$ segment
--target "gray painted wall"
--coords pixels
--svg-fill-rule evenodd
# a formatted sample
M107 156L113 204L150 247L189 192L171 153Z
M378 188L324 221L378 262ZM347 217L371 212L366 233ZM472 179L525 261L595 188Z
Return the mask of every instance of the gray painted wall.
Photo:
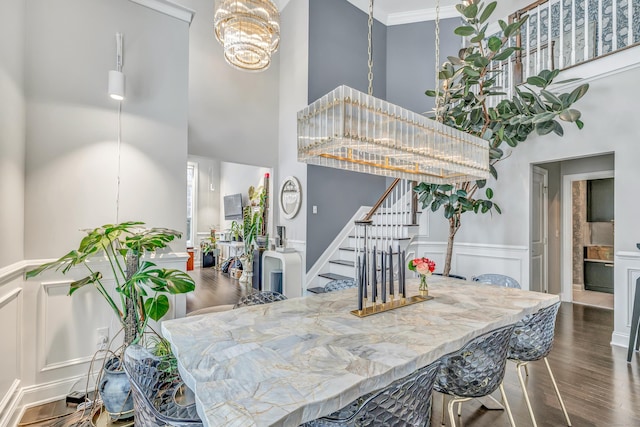
M0 269L23 259L24 245L24 186L25 160L25 107L23 73L23 59L25 4L23 0L3 0L0 4L0 95L0 156L0 236ZM4 394L1 388L0 396Z
M387 28L387 85L386 90L387 100L418 113L431 112L434 105L433 98L425 96L425 90L435 88L435 24L431 21L403 25L391 26ZM461 45L461 39L454 35L453 31L460 23L460 19L454 18L440 21L440 59L437 63L442 64L448 56L456 55Z
M363 92L368 91L367 15L345 0L309 0L309 75L308 100L312 102L340 85L345 84ZM307 242L306 267L308 271L357 210L364 205L373 205L386 188L384 177L361 174L317 166L308 166L306 195L307 215ZM386 83L387 28L377 20L374 24L374 94L378 97L385 99ZM318 214L312 214L313 205L318 206Z
M30 259L60 256L76 244L82 235L79 230L115 221L117 163L118 103L107 96L107 74L115 65L115 32L124 33L124 72L127 77L126 99L122 105L122 127L120 220L141 220L150 225L185 231L188 92L188 24L126 0L95 1L61 0L56 2L28 1L26 12L25 87L27 95L26 139L25 257ZM184 239L172 244L174 250L184 251Z
M310 0L309 47L309 102L317 99L341 84L346 84L362 91L367 92L367 15L345 0ZM435 27L434 22L427 22L387 27L376 20L374 27L374 95L419 113L430 111L433 107L433 99L424 95L424 91L434 87ZM375 176L366 176L309 165L306 203L308 211L307 230L307 271L318 258L360 206L374 204L388 186L387 179ZM441 20L441 63L447 55L456 55L460 47L460 38L453 34L453 30L460 22L456 19ZM313 205L318 206L318 215L311 214ZM326 207L337 206L329 216ZM337 184L331 188L325 189L331 183Z
M228 65L224 59L223 48L215 38L212 27L214 8L214 2L210 0L182 0L177 2L197 12L189 30L189 154L218 159L224 161L261 166L276 167L278 160L278 130L279 52L274 54L270 68L263 72L255 73L238 70ZM282 30L281 38L296 36Z
M368 92L368 64L367 47L368 32L367 15L345 0L309 0L309 74L308 101L312 102L338 86L344 84L360 91ZM386 97L387 74L386 69L387 45L387 27L375 20L373 30L374 80L374 95L382 99Z

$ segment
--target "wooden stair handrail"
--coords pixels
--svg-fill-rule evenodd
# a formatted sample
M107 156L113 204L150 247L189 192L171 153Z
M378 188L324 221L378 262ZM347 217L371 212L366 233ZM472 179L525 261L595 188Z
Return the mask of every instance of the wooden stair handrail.
M387 189L362 220L357 222L370 222L373 216L391 193L399 183L401 180L400 178L396 178ZM412 196L411 211L411 218L412 224L416 224L417 218L417 196L414 191ZM411 184L411 188L415 187L417 184L414 180Z
M365 222L371 221L372 217L377 211L389 195L398 184L401 180L398 178L396 178L370 210L367 215L361 220Z

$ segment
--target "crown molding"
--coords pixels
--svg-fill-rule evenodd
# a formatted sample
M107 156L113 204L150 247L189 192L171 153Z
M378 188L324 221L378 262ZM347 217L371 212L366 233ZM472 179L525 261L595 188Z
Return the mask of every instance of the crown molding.
M382 21L388 26L400 25L418 22L429 21L436 21L436 8L431 8L429 9L425 9L403 12L388 14L385 21ZM440 8L439 19L446 19L459 16L459 14L455 8L455 6L446 6Z
M168 0L129 0L132 2L183 21L190 25L196 12L183 6Z
M389 13L381 7L374 7L374 18L388 26L400 25L418 22L429 21L435 21L436 17L436 8L431 8L419 9L401 12ZM459 16L454 4L449 6L442 6L440 9L440 18L445 19ZM349 0L347 1L367 14L369 5L368 0ZM279 0L285 3L290 0Z

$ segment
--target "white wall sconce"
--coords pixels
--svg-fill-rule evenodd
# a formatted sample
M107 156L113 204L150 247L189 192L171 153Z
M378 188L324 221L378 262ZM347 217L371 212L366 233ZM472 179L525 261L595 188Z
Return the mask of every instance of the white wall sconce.
M122 33L116 33L116 70L109 70L108 91L110 97L115 100L120 101L124 100L125 96L125 76L122 71L123 59Z

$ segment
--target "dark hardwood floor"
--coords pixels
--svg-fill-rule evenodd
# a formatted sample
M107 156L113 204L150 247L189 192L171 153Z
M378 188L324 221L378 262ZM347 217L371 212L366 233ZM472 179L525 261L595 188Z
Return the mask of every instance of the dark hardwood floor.
M195 280L196 288L194 292L187 294L187 313L209 307L219 305L234 304L243 296L252 291L249 286L239 283L238 279L229 278L229 275L213 268L197 268L187 273Z
M573 425L577 427L627 427L640 426L640 353L635 353L632 363L626 363L626 349L609 345L613 328L613 311L595 307L563 303L558 314L554 347L549 359ZM196 269L190 273L196 282L196 291L188 297L188 312L214 305L232 304L251 289L213 269ZM529 393L539 427L553 427L566 425L543 361L530 363L527 381ZM462 415L457 421L457 425L463 427L482 427L509 426L505 411L485 410L477 400L463 403ZM509 362L504 383L516 423L520 427L530 427L531 423L518 381L514 363ZM435 394L432 426L440 425L442 403L440 395ZM498 392L494 396L500 401ZM34 424L44 426L51 423Z
M613 328L613 311L600 308L568 303L563 303L558 314L554 347L548 358L573 425L577 427L623 427L640 426L640 354L636 353L630 365L626 361L626 349L609 345ZM538 427L566 425L543 360L529 364L528 389ZM485 410L478 401L471 401L463 404L462 417L458 419L458 426L492 427L509 425L505 412ZM519 384L514 363L508 362L504 384L517 426L532 426ZM434 412L433 427L440 424L442 405L440 395L435 395L434 400ZM499 391L493 395L499 400Z

